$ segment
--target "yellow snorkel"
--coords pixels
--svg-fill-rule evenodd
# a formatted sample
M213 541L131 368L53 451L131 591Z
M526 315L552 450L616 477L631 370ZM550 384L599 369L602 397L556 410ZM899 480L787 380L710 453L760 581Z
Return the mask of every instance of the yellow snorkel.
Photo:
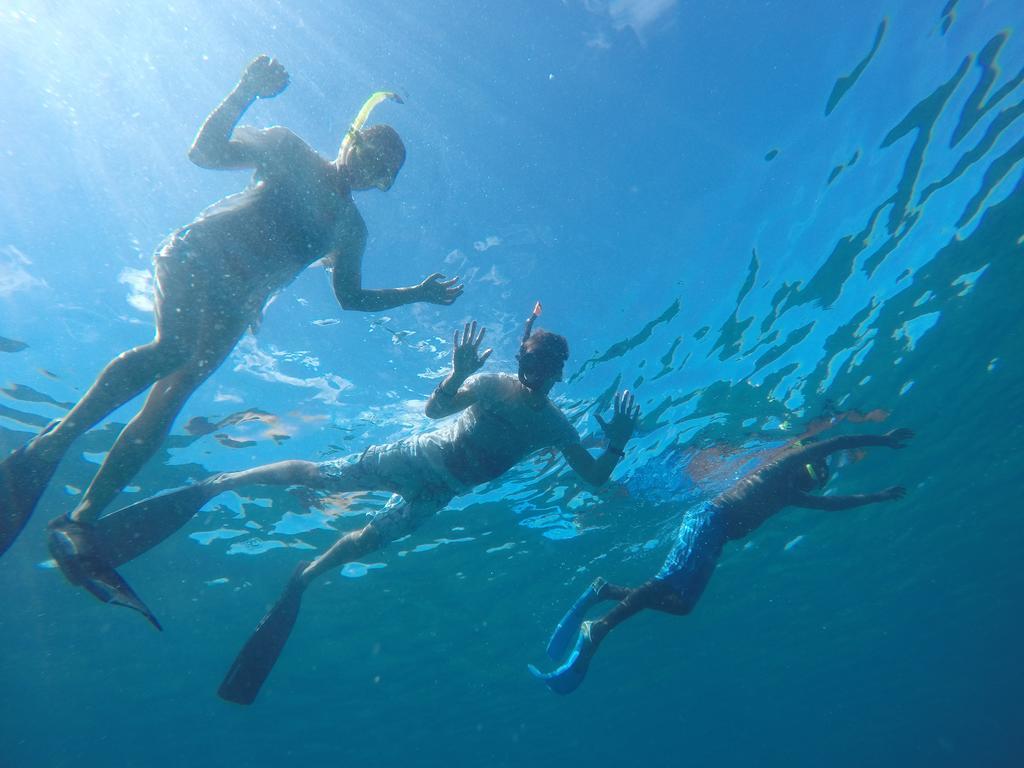
M385 101L389 100L401 104L405 102L397 93L386 91L376 91L364 103L349 127L339 150L339 156L343 155L345 151L355 138L375 107Z

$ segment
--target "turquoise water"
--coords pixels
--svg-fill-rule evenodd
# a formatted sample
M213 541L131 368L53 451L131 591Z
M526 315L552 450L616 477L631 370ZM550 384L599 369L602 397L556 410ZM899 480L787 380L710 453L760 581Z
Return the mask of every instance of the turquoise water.
M80 396L109 357L152 336L146 278L152 248L206 205L246 184L245 173L201 171L184 156L197 127L255 53L272 52L292 73L288 91L249 110L246 122L286 125L330 156L366 95L395 88L407 101L374 112L401 132L410 156L393 190L356 197L371 232L363 269L367 286L408 285L435 271L465 276L467 292L452 308L418 305L375 315L339 311L322 269L312 267L275 299L262 326L189 401L163 450L133 481L122 502L216 472L284 458L327 458L428 427L421 406L447 365L451 328L473 317L486 324L495 349L490 370L512 368L522 321L538 298L546 308L539 324L567 335L573 353L557 401L600 446L594 414L622 386L636 388L644 413L640 431L606 489L584 489L554 457L541 454L442 513L410 537L311 588L288 648L253 708L230 706L214 696L220 677L295 565L384 502L375 495L322 515L295 493L267 491L218 499L180 534L123 570L166 626L160 635L130 612L101 605L45 567L44 522L71 508L136 402L73 448L21 538L0 561L0 766L272 765L317 759L380 765L714 764L719 765L1019 765L1024 747L1019 644L1024 530L1012 483L1021 477L1024 185L1024 13L1015 2L689 3L658 0L508 4L251 3L67 4L13 0L0 9L5 104L0 126L0 452L15 448ZM634 585L658 570L683 506L733 479L741 463L832 416L838 433L910 426L919 436L905 452L874 451L840 469L829 488L840 494L905 484L904 501L840 513L789 510L726 550L699 607L685 619L644 613L611 635L576 694L557 698L527 674L564 609L595 575Z

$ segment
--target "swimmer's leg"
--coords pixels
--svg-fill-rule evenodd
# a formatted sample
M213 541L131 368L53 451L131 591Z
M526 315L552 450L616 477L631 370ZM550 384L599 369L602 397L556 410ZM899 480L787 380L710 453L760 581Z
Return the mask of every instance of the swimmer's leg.
M87 566L82 561L85 551L92 560L103 562L103 572L100 577L107 584L115 577L121 593L134 593L114 569L114 564L152 547L187 521L182 508L175 511L181 513L170 520L140 513L136 521L142 527L148 522L154 527L135 529L127 525L127 517L112 522L110 528L115 531L116 539L108 552L94 524L99 514L158 448L188 397L216 368L231 350L244 327L240 318L216 346L208 344L197 347L200 351L183 366L155 384L141 410L121 432L76 509L66 518L60 518L50 524L49 547L62 571L72 584L82 584L93 594L106 602L118 602L103 598L104 591L91 588L92 581L76 578ZM62 547L67 538L61 532L74 529L80 546ZM95 562L87 567L97 573L101 570ZM201 306L194 313L200 317L204 315ZM170 500L156 506L168 507ZM121 523L119 536L117 530L116 521Z
M161 379L155 383L143 407L129 422L121 432L71 516L75 521L92 523L108 504L156 452L169 432L174 420L189 397L216 368L227 354L231 347L209 365L200 366L198 361L191 361L187 366Z
M243 486L256 485L304 485L315 489L323 485L317 463L295 460L278 462L239 472L217 474L199 483L174 489L140 501L100 517L93 526L98 545L110 564L115 567L134 559L159 544L186 524L207 503L220 494Z
M86 394L63 419L54 423L24 446L16 450L0 464L0 555L8 548L27 521L63 456L72 443L113 411L133 398L150 385L160 375L180 362L182 358L159 339L123 353L109 363Z
M546 651L549 658L558 659L564 656L580 628L587 612L595 605L606 600L621 600L629 593L627 588L609 583L599 576L588 586L558 623L549 640Z
M531 667L531 671L557 693L570 693L582 682L591 658L610 631L642 610L651 609L678 615L688 614L699 599L711 576L725 540L724 528L718 524L715 508L702 504L687 512L677 534L676 542L657 576L635 589L619 589L619 602L606 614L596 621L583 623L574 649L567 662L553 672L544 674Z
M608 599L618 598L619 602L606 614L598 620L582 622L572 651L566 662L552 672L544 673L532 665L528 667L533 675L544 682L552 691L564 695L572 692L581 684L587 672L591 660L607 634L618 625L645 609L653 609L678 614L688 612L692 606L686 606L683 600L665 582L654 579L635 589L606 584L606 589L598 590L602 600L607 593Z
M601 642L610 630L615 626L646 607L643 601L634 599L640 590L608 584L599 579L587 590L594 593L587 607L607 599L618 599L618 603L608 614L596 621L587 621L577 624L576 642L567 660L552 672L544 673L532 665L527 665L530 673L544 682L552 691L564 695L572 692L582 683L592 658ZM569 620L580 603L579 599L556 630L556 636L560 631L564 634L561 640L567 646L569 641L563 637L568 634ZM550 656L556 637L553 636L548 651ZM583 618L580 612L573 620ZM587 597L586 591L580 600Z
M112 499L156 451L188 397L218 368L244 333L251 319L241 303L236 302L224 286L215 282L203 265L219 256L211 250L200 253L182 238L175 236L170 239L155 259L155 288L156 348L162 351L156 360L159 364L147 370L148 383L155 383L142 409L121 432L72 516L80 522L93 522Z
M202 506L221 493L245 485L283 485L308 484L315 487L322 482L317 463L303 461L283 461L240 472L219 474L197 484L176 489L141 501L101 517L94 523L85 523L61 515L49 524L48 548L69 583L82 586L101 601L131 607L143 614L160 629L157 620L115 568L151 549L185 525Z
M252 704L283 650L297 618L303 593L310 582L323 572L339 564L352 561L379 548L383 540L370 523L359 530L345 534L328 551L311 563L300 563L279 599L259 623L239 653L218 689L218 695L225 700L244 705Z
M56 428L33 441L32 446L42 456L59 459L74 440L93 427L109 414L135 397L161 377L166 375L188 359L189 353L185 347L165 340L159 335L151 342L126 351L108 363L85 395L59 423Z
M167 377L196 355L196 350L208 347L209 325L223 323L223 310L218 310L215 299L210 298L211 287L199 281L190 262L185 257L188 252L182 238L174 237L169 240L155 258L154 318L156 329L153 341L122 353L109 362L83 397L55 427L44 432L29 444L30 450L45 459L58 461L74 440L161 378ZM244 328L244 323L237 323L236 341Z
M156 312L157 331L153 341L124 352L109 362L83 397L59 422L53 423L26 445L16 450L0 464L0 556L11 545L27 521L63 456L74 441L115 410L134 398L158 379L171 373L193 354L200 336L202 312L189 311L194 304L195 287L188 280L172 274L175 270L164 265L157 273Z
M343 535L332 547L311 563L300 565L291 578L279 600L263 618L236 658L218 690L218 695L228 701L247 705L253 702L283 649L297 618L303 592L310 582L324 573L364 556L382 547L392 540L410 532L448 503L452 495L440 492L426 494L407 501L394 496L388 506L363 528Z

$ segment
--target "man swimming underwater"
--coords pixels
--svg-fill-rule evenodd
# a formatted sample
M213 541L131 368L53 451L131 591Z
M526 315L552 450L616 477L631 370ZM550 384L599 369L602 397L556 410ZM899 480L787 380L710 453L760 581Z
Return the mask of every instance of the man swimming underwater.
M383 124L361 129L374 105L386 99L401 101L394 94L377 93L363 106L334 160L325 159L287 128L235 126L254 101L279 95L288 85L288 73L277 61L262 55L249 63L235 88L205 120L188 154L194 163L206 169L254 169L253 184L242 193L227 197L172 234L155 254L155 339L113 358L72 411L0 463L0 555L7 549L22 529L65 453L74 441L116 409L153 385L144 405L122 431L74 511L51 524L50 549L67 577L105 601L134 601L130 588L98 554L91 527L102 511L157 450L187 399L229 354L248 327L257 325L266 302L318 258L333 270L333 288L341 307L349 310L378 311L416 302L450 304L462 293L462 286L435 273L412 287L368 290L362 286L361 266L368 230L351 197L353 191L390 189L405 159L405 149L395 129Z
M576 642L566 662L550 673L543 673L531 664L528 669L557 693L567 694L578 688L599 645L614 628L645 608L683 616L693 609L710 579L725 542L744 537L786 506L836 511L902 498L906 490L898 485L872 494L841 496L816 496L809 491L823 488L829 477L827 458L838 451L879 446L900 449L915 435L910 429L897 429L882 435L840 436L813 443L794 446L713 499L698 504L685 512L674 546L656 576L637 588L613 585L598 577L585 591L558 624L548 644L547 655L556 660L564 657L575 635ZM608 599L618 603L598 620L583 621L588 609Z
M312 563L301 563L276 604L262 620L238 656L218 691L224 699L243 704L251 704L282 650L297 617L303 591L317 577L380 548L415 529L459 495L467 493L475 485L494 480L531 453L547 447L559 448L572 469L590 484L601 485L609 478L634 430L640 409L628 390L615 397L613 418L607 422L597 416L609 445L596 460L583 446L574 427L547 395L561 377L569 352L565 337L531 327L539 312L539 304L528 321L518 355L518 374L475 374L492 352L478 350L486 332L474 322L454 335L451 372L432 393L424 410L434 420L458 413L460 418L436 430L391 444L371 446L360 454L326 462L286 461L226 474L137 503L102 518L98 525L108 530L109 559L118 564L141 554L188 521L201 506L222 492L253 485L298 485L330 493L384 490L394 494L386 506L364 527L347 533Z

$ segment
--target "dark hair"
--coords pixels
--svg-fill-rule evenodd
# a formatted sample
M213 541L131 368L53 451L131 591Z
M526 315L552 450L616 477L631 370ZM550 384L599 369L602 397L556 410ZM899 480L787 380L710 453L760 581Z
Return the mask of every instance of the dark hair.
M399 169L403 165L406 157L406 150L403 142L395 129L385 124L376 124L359 131L358 136L360 142L373 148L383 160Z
M561 363L565 362L569 356L569 349L567 341L564 336L538 328L530 334L523 342L520 348L520 355L527 354L549 357Z

